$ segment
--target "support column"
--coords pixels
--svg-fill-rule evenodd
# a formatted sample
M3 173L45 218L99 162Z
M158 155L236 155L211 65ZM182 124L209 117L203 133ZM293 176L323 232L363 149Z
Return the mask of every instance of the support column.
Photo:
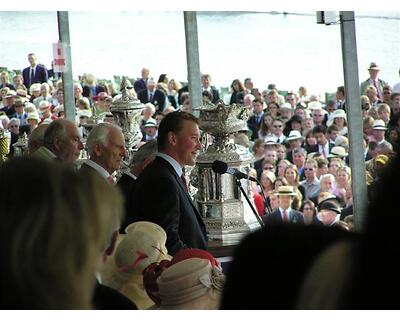
M190 100L192 107L196 108L202 105L201 78L200 71L199 54L198 39L197 20L196 11L185 11L184 14L185 34L186 44L187 69L190 95ZM198 116L198 112L192 112L194 115Z
M71 50L70 41L69 24L68 11L57 11L57 15L59 35L59 40L65 45L65 49L66 71L62 73L62 79L64 94L64 104L65 116L66 118L75 122L75 105L73 87L72 69Z
M346 110L348 122L348 127L350 162L352 173L353 213L354 211L355 227L358 231L364 230L365 218L367 213L368 203L365 170L363 139L363 130L361 109L360 94L358 71L358 65L356 40L354 12L350 11L340 11L342 51L344 78L346 97Z

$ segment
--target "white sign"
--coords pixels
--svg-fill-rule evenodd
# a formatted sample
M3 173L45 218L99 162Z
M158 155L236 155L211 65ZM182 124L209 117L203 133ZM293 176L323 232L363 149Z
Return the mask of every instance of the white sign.
M53 43L53 71L56 72L65 72L67 69L65 55L65 44L59 41L57 43Z

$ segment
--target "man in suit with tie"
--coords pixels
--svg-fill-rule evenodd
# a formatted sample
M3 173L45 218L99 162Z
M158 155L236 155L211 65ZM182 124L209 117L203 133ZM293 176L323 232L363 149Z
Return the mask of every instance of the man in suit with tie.
M304 224L304 219L302 213L298 211L292 209L291 207L293 200L296 195L292 186L279 186L277 195L278 193L279 208L273 211L270 215L266 215L262 218L265 224L278 224L285 223Z
M370 75L370 77L366 80L360 84L360 89L361 95L364 95L366 90L368 86L374 86L377 91L379 100L383 101L383 87L387 85L387 82L383 80L378 78L378 74L381 69L379 67L375 62L371 62L368 70Z
M264 111L263 110L263 104L262 100L258 99L254 99L252 103L253 111L253 115L249 117L248 121L247 119L247 124L252 133L251 138L252 142L253 141L258 138L258 134L261 124L263 120Z
M156 89L156 83L153 78L150 78L147 82L147 89L144 89L138 92L138 98L143 104L150 102L155 106L156 111L160 111L161 112L164 110L166 101L166 97L164 93L160 90Z
M142 78L139 79L134 82L134 89L137 95L141 90L142 90L146 89L147 85L147 82L149 78L149 69L145 68L142 68L141 72Z
M137 180L137 186L135 191L131 196L133 203L133 210L135 217L135 221L150 221L159 225L167 232L166 246L169 254L173 255L179 250L187 247L192 248L207 249L207 237L204 223L188 192L186 183L182 178L184 165L194 165L198 153L201 148L200 135L197 118L186 112L175 111L167 114L160 124L158 134L158 153L154 161L146 167Z
M29 88L33 83L43 83L48 81L48 72L45 66L40 64L37 64L37 59L34 53L29 53L28 56L28 60L30 64L30 66L24 69L23 70L22 74L23 78L23 82L29 90Z
M212 103L215 104L220 100L219 93L217 89L213 86L211 86L211 76L208 74L203 74L201 77L202 87L202 91L209 91L212 95Z
M122 161L126 154L125 143L125 139L120 126L105 122L99 124L92 129L88 135L86 144L89 154L89 158L81 166L80 170L84 171L88 171L99 174L111 184L113 185L114 183L113 173L121 167Z

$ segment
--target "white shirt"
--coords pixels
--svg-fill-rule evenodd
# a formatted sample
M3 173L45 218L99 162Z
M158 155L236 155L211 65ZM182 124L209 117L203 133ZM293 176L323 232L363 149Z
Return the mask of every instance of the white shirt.
M108 181L108 177L110 176L109 172L107 171L102 167L93 161L89 159L87 159L84 163L94 169L103 177Z
M329 149L329 143L327 142L324 146L318 145L318 152L322 155L324 155L323 149L325 152L325 157L326 157L330 154Z
M167 161L167 162L171 164L171 165L174 169L179 177L181 177L183 172L181 165L173 158L170 156L164 153L160 152L158 152L157 155L158 156L162 158Z
M290 208L286 209L288 221L290 220L291 216L291 208L289 207ZM284 220L284 210L286 210L280 207L279 208L282 220L283 222Z

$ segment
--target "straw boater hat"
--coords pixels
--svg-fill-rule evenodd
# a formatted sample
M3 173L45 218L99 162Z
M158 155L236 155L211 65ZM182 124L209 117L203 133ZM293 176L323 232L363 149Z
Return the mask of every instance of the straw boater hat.
M291 104L286 102L282 104L281 104L279 108L280 110L285 109L289 110L293 110L293 108Z
M384 121L380 119L373 121L373 130L387 130L387 128Z
M278 186L277 194L278 196L283 195L288 195L293 196L297 195L294 191L294 190L293 186L280 186L279 188Z
M348 138L344 136L338 136L335 140L335 145L338 146L344 147L348 147L349 143Z
M309 110L323 109L322 108L322 104L320 102L316 101L312 101L310 102L309 102L307 106Z
M224 276L221 269L216 267L212 267L210 260L199 258L190 258L174 264L162 272L160 276L157 280L157 284L159 289L161 301L160 309L176 309L181 310L206 309L210 310L219 308L220 300L224 282Z
M336 146L332 148L330 153L327 158L331 158L335 157L340 158L344 158L348 156L348 154L344 148L340 146Z
M304 140L304 138L298 130L294 130L290 131L289 135L286 139L286 141L289 141L299 139Z
M339 110L335 110L330 117L327 122L327 125L328 127L332 125L334 121L334 119L339 118L344 118L347 122L347 117L345 111L342 109L337 109Z
M39 123L40 119L40 118L37 112L31 112L33 113L28 113L28 117L27 115L26 121L31 120L37 120Z
M270 136L268 136L264 138L264 146L267 145L275 145L275 146L279 144Z

